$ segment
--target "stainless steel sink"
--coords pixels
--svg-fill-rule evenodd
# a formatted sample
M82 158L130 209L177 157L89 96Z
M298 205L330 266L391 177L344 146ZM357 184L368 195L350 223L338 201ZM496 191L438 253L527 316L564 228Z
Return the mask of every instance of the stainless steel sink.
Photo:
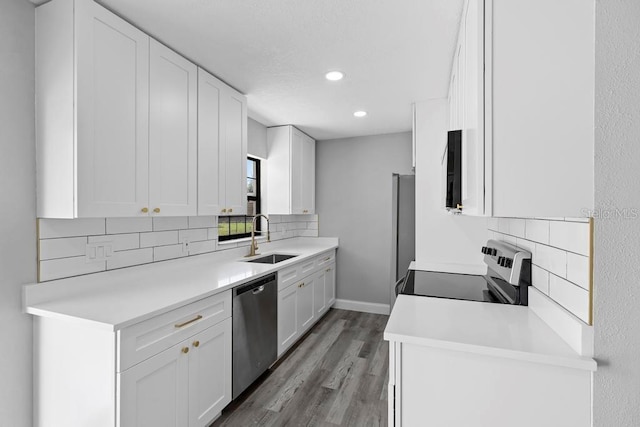
M298 255L275 254L269 255L254 259L248 261L246 262L259 263L270 264L274 264L293 258Z

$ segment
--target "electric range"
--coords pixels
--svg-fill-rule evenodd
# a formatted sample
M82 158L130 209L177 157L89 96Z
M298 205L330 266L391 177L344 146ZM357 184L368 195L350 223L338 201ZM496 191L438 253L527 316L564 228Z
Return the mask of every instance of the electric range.
M504 242L493 240L489 240L482 250L487 270L486 275L476 275L419 270L409 270L404 280L396 291L401 294L496 303L519 305L528 305L528 287L531 283L531 253Z

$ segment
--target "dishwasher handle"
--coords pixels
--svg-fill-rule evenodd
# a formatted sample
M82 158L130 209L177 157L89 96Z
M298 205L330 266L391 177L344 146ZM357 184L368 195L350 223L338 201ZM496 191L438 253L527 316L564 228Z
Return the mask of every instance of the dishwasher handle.
M234 297L237 297L244 293L251 291L254 294L258 294L264 290L265 286L270 283L276 282L276 275L277 274L273 273L268 275L245 284L234 288Z

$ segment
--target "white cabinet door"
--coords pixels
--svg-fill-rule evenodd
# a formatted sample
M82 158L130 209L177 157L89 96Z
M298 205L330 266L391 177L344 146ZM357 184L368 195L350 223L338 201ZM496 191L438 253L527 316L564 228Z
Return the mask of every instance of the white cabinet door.
M294 284L278 292L278 357L299 337L299 331L297 319L298 307L297 294L298 284Z
M302 214L304 207L304 198L303 171L304 163L303 165L304 154L303 150L304 146L304 134L297 129L293 128L291 136L291 152L290 156L291 166L291 214Z
M216 415L231 401L232 349L232 321L230 317L226 320L211 327L193 337L188 343L191 348L189 356L189 427L206 427Z
M291 144L291 199L292 213L297 214L310 214L314 213L315 207L315 141L297 129L293 128Z
M314 284L315 280L314 275L305 277L297 289L297 323L299 332L302 333L312 325L315 318L316 318L314 308Z
M321 270L314 274L314 281L313 286L314 294L313 298L314 302L314 308L315 316L319 317L325 312L327 307L326 292L325 270Z
M336 297L336 266L334 262L326 268L324 273L325 291L326 305L328 309L335 303Z
M480 10L482 6L478 0L469 0L465 5L461 24L460 35L464 65L463 88L464 92L462 110L463 123L462 142L462 197L463 213L478 215L484 214L484 110L484 84L483 15Z
M219 165L221 160L221 130L222 124L220 119L222 94L225 84L202 69L198 69L198 202L198 215L219 215L224 201L220 196L220 169Z
M302 186L302 214L311 214L315 213L315 141L306 135L303 135L302 144L302 175L300 179Z
M189 354L184 352L188 347L181 344L170 348L131 368L119 375L120 407L120 420L119 427L144 427L151 426L174 427L184 427L188 422L188 372Z
M221 157L224 161L220 163L220 196L224 203L223 209L226 209L226 214L237 215L244 215L247 211L247 200L246 196L247 182L246 166L247 162L247 113L246 98L230 88L226 88L221 103L221 116L223 120L223 133L224 137L220 149L225 153Z
M247 106L245 97L205 71L199 68L198 76L198 215L243 215L246 211L246 170L247 148Z
M150 112L149 153L149 206L153 215L188 216L197 214L197 66L155 40L151 40L150 49Z
M268 128L267 137L268 153L266 186L269 197L267 208L268 214L311 214L315 212L315 141L291 125Z
M148 167L147 163L149 94L149 37L120 18L93 2L77 1L75 5L76 39L76 111L77 183L76 217L100 217L133 216L141 214L141 209L147 205L148 195ZM41 208L47 208L49 197L61 190L53 188L62 181L51 176L48 183L46 175L42 177ZM48 133L40 139L43 156L60 156L61 152L48 143L46 138L54 136ZM52 73L45 82L57 86L60 82L55 80L59 68L47 67L44 73ZM46 59L61 61L53 56L57 50L47 48L48 52L38 56L45 63L38 66L47 66ZM50 160L46 160L39 172L55 172L55 168L48 168ZM56 104L49 104L38 107L45 109ZM48 146L57 152L46 153ZM73 167L68 170L69 177L73 176ZM48 117L38 117L45 124ZM69 81L73 83L73 75L68 75ZM42 91L48 90L43 86L39 86ZM47 99L45 94L38 99Z

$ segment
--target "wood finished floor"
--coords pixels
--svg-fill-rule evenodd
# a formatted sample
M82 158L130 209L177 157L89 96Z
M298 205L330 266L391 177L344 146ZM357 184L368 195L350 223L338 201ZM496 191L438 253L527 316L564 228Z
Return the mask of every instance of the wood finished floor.
M389 316L331 309L292 350L274 367L224 410L220 418L214 422L213 427L260 426L387 426L388 343L383 338L383 331Z

